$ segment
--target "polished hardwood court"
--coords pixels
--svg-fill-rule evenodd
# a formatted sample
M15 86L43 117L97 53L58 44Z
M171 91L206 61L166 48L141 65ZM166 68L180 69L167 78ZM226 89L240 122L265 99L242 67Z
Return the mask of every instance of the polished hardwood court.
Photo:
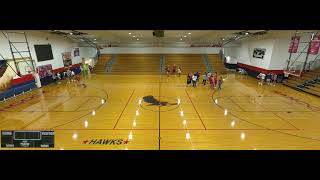
M0 130L55 130L55 150L61 150L108 150L199 150L212 150L219 149L226 150L303 149L320 149L320 101L318 97L297 91L280 84L273 86L265 85L261 86L255 78L229 72L223 75L224 82L220 91L201 84L202 78L197 87L186 87L186 75L179 76L153 75L139 75L91 74L85 81L87 88L79 86L75 83L69 83L62 81L58 84L52 84L0 103Z

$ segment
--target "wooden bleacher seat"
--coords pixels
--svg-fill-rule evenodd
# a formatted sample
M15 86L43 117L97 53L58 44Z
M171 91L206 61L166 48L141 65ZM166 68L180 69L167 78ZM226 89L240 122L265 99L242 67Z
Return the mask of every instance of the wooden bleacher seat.
M107 62L111 60L112 56L113 55L101 55L98 60L97 63L94 68L93 73L98 74L105 74L106 72L106 64L109 63Z
M159 74L160 70L160 55L155 55L135 54L125 54L123 55L117 55L117 59L112 68L112 74L129 74L142 75L146 75Z
M320 96L320 78L319 80L320 72L320 68L318 69L304 72L302 76L303 77L295 77L293 76L289 78L287 82L283 83L283 84L293 88L296 89L315 95Z
M202 73L206 72L206 66L203 61L203 58L201 54L171 54L169 55L165 55L165 65L170 65L171 67L174 63L178 69L178 67L181 67L182 71L182 74L187 75L185 74L198 72Z
M208 55L209 62L211 63L215 72L222 73L222 74L226 73L226 69L224 65L224 61L220 59L222 58L218 57L220 56L218 55L210 54L212 55Z

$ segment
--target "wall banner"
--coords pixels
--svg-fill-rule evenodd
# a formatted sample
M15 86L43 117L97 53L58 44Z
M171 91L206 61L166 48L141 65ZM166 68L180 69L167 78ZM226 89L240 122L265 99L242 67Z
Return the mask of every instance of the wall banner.
M320 45L320 33L318 33L313 39L311 42L310 47L308 51L308 53L314 55L318 54Z
M297 52L299 45L300 40L300 36L296 36L292 37L292 38L289 48L289 53L297 53Z

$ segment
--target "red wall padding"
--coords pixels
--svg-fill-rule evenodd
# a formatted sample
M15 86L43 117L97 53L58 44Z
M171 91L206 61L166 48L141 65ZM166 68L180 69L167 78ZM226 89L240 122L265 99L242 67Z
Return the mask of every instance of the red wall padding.
M29 75L25 75L20 78L15 79L11 80L11 85L16 85L29 81L34 80L34 78L32 74L27 74ZM65 70L65 68L63 67L61 68L60 68L52 70L55 73L61 72ZM76 64L72 65L73 68L78 67L80 67L80 63L78 64Z
M238 66L241 67L249 69L253 71L259 72L270 73L279 74L283 74L283 70L269 70L253 66L245 64L239 63L238 62Z
M34 80L34 78L32 74L27 74L29 75L25 75L20 78L15 79L11 80L11 85L16 85L29 81Z

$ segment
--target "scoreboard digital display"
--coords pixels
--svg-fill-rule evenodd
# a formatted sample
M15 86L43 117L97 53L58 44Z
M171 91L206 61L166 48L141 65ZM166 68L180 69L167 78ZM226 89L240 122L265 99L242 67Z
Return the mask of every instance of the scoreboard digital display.
M12 131L2 130L1 133L1 147L4 148L53 148L54 146L54 131Z

